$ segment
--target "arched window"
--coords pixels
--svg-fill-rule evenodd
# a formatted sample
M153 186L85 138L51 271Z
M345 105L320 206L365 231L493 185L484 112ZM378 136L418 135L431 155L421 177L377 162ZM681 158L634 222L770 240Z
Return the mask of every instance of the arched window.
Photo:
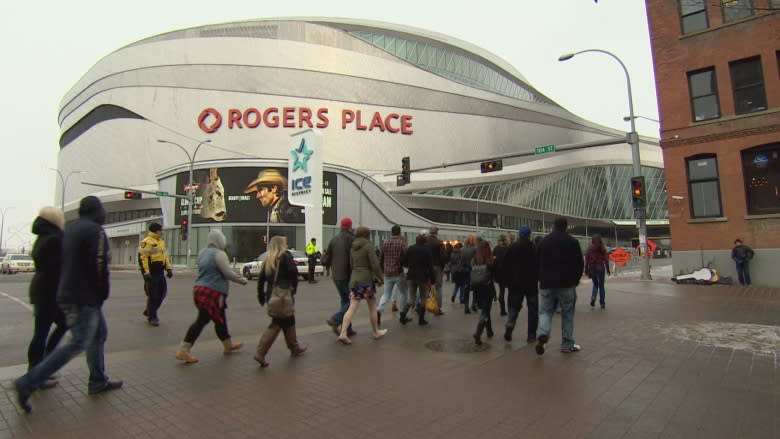
M719 176L716 156L712 154L706 155L697 155L686 159L687 166L689 195L691 206L691 217L695 218L718 217L722 216L722 209L719 185Z
M748 214L775 214L780 213L780 143L764 145L742 151L742 162L745 185L747 209Z

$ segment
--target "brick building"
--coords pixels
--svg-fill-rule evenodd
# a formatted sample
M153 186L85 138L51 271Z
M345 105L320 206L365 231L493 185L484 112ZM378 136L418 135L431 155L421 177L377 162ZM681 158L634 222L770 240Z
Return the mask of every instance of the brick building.
M723 275L730 275L736 280L736 268L730 257L735 238L739 238L755 250L756 257L749 263L753 284L780 286L780 273L775 264L780 252L780 0L647 0L646 4L654 64L661 128L661 144L663 151L675 273L686 272L710 263Z

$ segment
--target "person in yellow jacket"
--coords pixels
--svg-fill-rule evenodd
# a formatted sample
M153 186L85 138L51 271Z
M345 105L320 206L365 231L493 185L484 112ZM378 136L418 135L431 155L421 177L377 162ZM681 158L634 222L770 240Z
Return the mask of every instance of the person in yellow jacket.
M314 279L316 263L319 256L318 248L316 242L316 238L311 238L311 241L307 245L305 250L308 257L308 283L316 283L316 280Z
M151 223L148 229L150 233L142 240L139 246L139 259L142 273L146 284L147 304L144 314L147 318L150 325L159 327L159 321L157 312L166 296L167 292L167 282L165 277L171 278L174 274L162 238L162 226L158 223Z

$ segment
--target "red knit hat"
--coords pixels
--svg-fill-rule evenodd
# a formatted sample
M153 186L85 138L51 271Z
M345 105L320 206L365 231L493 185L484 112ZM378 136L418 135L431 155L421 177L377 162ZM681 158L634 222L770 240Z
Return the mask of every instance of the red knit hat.
M344 217L341 221L340 225L342 229L351 229L352 227L352 222L351 218L347 217Z

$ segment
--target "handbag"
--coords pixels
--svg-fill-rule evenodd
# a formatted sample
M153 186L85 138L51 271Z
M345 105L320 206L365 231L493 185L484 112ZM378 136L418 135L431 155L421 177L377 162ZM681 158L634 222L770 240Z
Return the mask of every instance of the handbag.
M425 302L425 307L426 311L431 313L438 314L440 311L436 297L436 289L435 285L431 285L429 295Z
M269 316L273 318L288 318L294 316L294 302L291 288L282 288L277 285L277 281L279 268L278 259L275 272L274 281L272 285L272 292L267 304L267 311Z

